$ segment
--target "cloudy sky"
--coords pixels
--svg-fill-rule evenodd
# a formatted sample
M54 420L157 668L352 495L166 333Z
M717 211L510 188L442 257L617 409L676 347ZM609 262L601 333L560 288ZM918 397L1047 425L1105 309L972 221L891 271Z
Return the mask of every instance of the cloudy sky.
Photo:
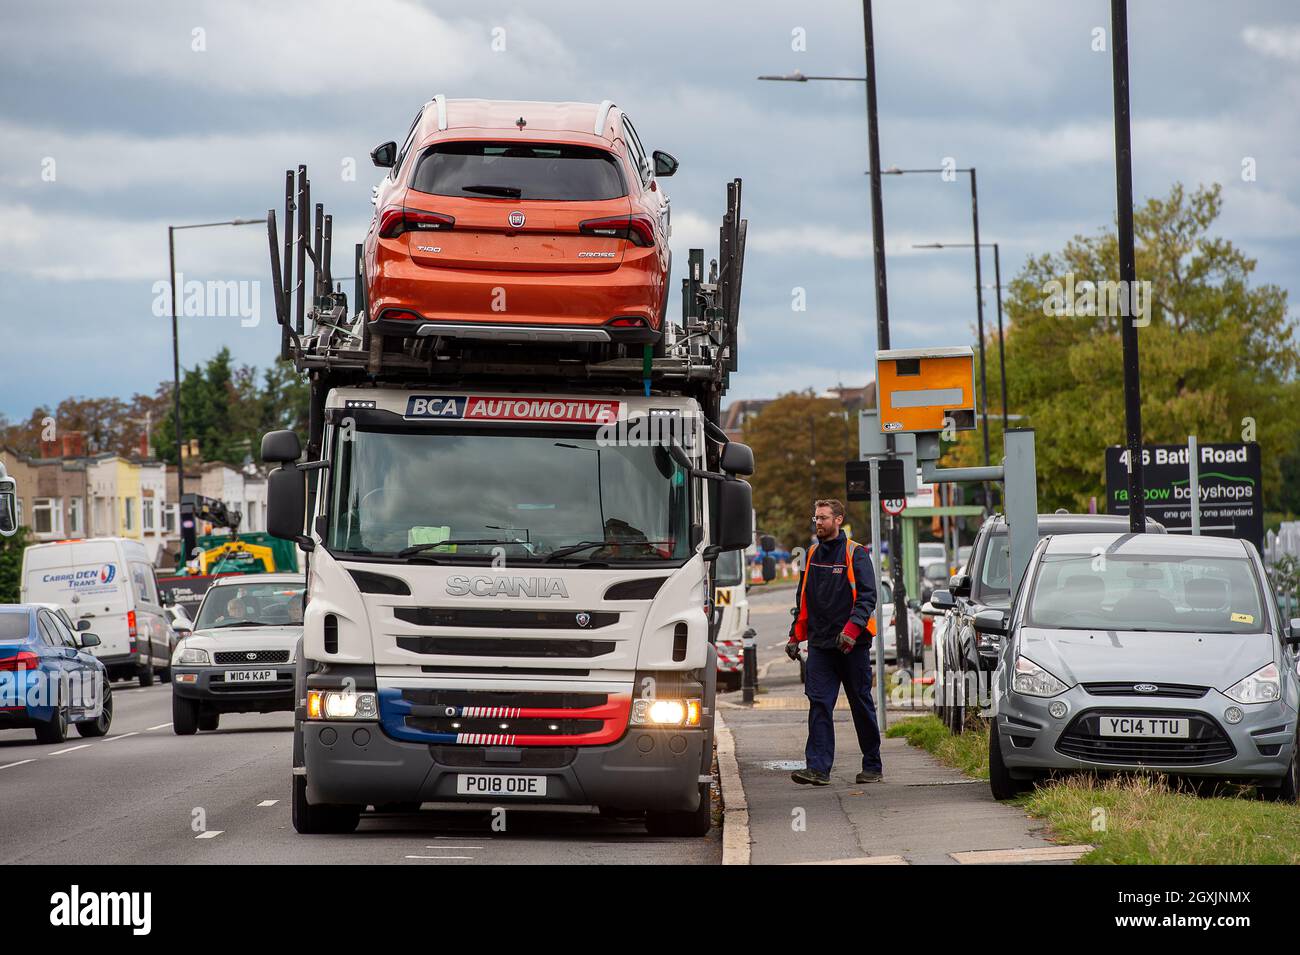
M743 356L733 398L866 381L875 344L863 84L757 82L759 73L863 75L861 5L847 0L804 3L663 0L642 8L583 0L549 3L287 0L278 3L135 1L10 5L0 35L0 412L12 420L65 397L148 393L171 374L170 320L155 314L156 284L167 276L166 226L256 216L280 204L284 168L308 162L316 198L336 215L336 275L351 275L350 251L370 219L371 147L403 135L417 107L434 94L505 99L616 101L630 113L648 147L668 149L682 162L672 187L677 262L693 244L714 248L727 178L743 177L750 239L742 313ZM1110 24L1107 0L876 0L882 162L886 167L977 166L983 240L1001 242L1005 282L1026 258L1111 223L1115 207L1109 52L1094 52L1095 31ZM1258 278L1297 291L1300 218L1300 13L1292 2L1132 0L1130 14L1135 191L1139 197L1164 194L1172 182L1224 184L1222 232L1259 260ZM884 179L890 308L895 346L969 342L974 320L973 270L969 251L916 252L913 242L970 241L968 181L909 175ZM182 318L181 362L193 366L227 344L239 361L265 366L277 349L264 232L249 225L181 233L176 264L187 280L262 281L258 314ZM805 290L807 311L791 310L796 288ZM1254 159L1255 181L1242 181L1246 157Z

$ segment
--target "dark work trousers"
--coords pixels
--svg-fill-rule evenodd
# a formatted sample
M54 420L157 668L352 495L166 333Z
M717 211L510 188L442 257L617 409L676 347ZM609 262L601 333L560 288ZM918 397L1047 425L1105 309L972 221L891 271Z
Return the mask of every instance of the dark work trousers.
M882 772L880 749L881 741L872 693L872 678L869 633L865 632L851 652L846 654L839 650L809 647L805 675L805 693L809 700L808 737L805 753L807 768L828 774L833 764L835 752L833 712L842 684L847 695L862 756L862 769L869 772Z

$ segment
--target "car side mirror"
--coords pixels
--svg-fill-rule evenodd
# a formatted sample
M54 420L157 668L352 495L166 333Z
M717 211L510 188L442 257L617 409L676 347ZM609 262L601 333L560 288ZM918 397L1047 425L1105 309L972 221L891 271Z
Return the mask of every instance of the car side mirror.
M1292 618L1289 622L1288 632L1286 642L1295 649L1300 649L1300 618Z
M80 634L79 644L81 648L86 649L101 645L101 641L97 634L85 632Z
M949 590L952 596L957 597L968 597L971 592L971 580L969 574L957 574L950 577Z
M266 433L261 441L261 457L264 462L279 463L296 462L301 455L301 444L297 433L291 430L279 430Z
M956 607L956 602L950 590L944 589L934 589L930 596L929 602L934 609L941 613Z
M679 161L670 154L659 150L652 151L652 156L654 163L654 169L656 177L668 177L673 175L677 170L679 166Z
M370 152L370 156L374 165L381 168L391 168L395 163L397 151L397 144L393 141L388 141L377 146Z
M88 631L91 625L90 619L81 619L76 622L75 629L80 632Z
M1005 636L1008 631L1007 613L1003 610L993 609L986 609L976 614L973 621L973 627L976 632L988 635Z
M753 475L755 468L753 451L748 445L733 441L726 444L721 451L720 466L723 471L729 474L743 476Z

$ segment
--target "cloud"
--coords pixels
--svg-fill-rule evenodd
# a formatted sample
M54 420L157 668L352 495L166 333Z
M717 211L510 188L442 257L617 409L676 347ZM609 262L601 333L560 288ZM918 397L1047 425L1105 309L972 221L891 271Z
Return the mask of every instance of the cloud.
M1300 63L1300 25L1264 27L1251 25L1242 30L1242 40L1248 48L1265 56Z

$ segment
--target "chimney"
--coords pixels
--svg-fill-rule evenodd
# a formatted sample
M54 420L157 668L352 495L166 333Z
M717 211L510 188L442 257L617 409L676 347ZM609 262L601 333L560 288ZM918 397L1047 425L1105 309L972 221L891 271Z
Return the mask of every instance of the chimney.
M66 458L79 458L85 456L85 433L78 431L67 431L61 436L62 456Z

